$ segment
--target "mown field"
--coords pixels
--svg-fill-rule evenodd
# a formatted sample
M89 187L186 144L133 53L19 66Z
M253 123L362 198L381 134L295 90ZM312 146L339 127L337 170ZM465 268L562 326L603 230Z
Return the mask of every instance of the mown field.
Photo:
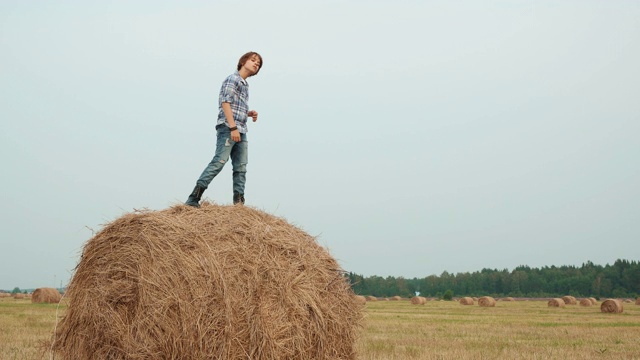
M360 359L603 359L640 359L640 305L626 303L622 314L601 314L599 306L585 307L573 305L562 308L549 308L545 301L530 301L498 302L494 308L483 308L476 305L464 306L452 301L431 301L424 305L412 305L408 300L368 302L365 308L365 323L357 347ZM66 307L49 304L32 304L29 299L21 300L3 297L0 301L0 359L50 359L50 354L43 345L49 339L56 322L56 310L61 317Z

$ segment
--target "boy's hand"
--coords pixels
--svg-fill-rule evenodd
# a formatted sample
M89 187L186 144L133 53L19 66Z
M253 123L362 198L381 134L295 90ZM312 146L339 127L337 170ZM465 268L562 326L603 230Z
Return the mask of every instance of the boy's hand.
M238 130L235 130L231 131L231 139L235 142L240 142L241 138L241 136Z
M253 118L253 122L256 122L258 117L258 112L254 110L250 110L248 113L248 116Z

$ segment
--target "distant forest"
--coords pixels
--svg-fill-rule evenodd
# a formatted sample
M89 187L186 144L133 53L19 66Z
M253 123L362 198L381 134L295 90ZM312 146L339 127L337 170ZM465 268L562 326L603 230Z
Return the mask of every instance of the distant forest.
M471 273L463 273L451 274L445 271L439 276L433 275L422 278L406 279L402 277L385 277L375 276L365 277L352 273L347 273L355 294L388 297L394 296L411 297L418 291L421 296L442 298L450 289L456 297L464 296L525 297L559 297L567 295L578 297L613 298L636 298L640 292L640 262L617 259L613 265L600 266L588 261L579 267L569 266L534 268L527 266L520 266L509 272L508 270L484 269Z

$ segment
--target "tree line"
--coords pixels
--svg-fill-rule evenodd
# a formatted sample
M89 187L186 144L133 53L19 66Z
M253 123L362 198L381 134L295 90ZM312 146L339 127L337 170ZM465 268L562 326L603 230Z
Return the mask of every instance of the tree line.
M512 270L483 269L472 273L467 272L454 274L444 271L440 276L432 275L422 278L406 279L402 277L388 277L372 276L366 277L352 273L347 274L355 293L361 295L370 295L378 297L389 297L394 296L411 297L419 292L420 296L442 298L444 294L450 291L457 296L531 297L559 297L567 295L578 297L613 298L636 298L640 292L640 262L617 259L613 265L596 265L589 261L579 266L546 266L538 269L527 266L519 266Z

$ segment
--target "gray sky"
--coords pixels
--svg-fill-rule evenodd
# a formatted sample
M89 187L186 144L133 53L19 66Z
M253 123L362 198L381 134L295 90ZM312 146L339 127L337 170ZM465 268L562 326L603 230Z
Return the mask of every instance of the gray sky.
M640 3L636 1L255 1L62 1L0 1L0 146L2 165L0 215L0 289L58 286L69 281L84 243L102 226L137 208L163 209L185 201L201 171L214 154L218 90L223 79L234 71L239 56L250 50L261 52L265 63L259 75L250 79L250 106L260 113L258 122L249 124L250 156L246 194L247 204L284 218L317 237L346 270L365 275L417 277L515 266L580 265L588 259L601 266L619 259L640 260L640 206ZM231 170L229 165L212 183L204 196L218 203L231 203Z

